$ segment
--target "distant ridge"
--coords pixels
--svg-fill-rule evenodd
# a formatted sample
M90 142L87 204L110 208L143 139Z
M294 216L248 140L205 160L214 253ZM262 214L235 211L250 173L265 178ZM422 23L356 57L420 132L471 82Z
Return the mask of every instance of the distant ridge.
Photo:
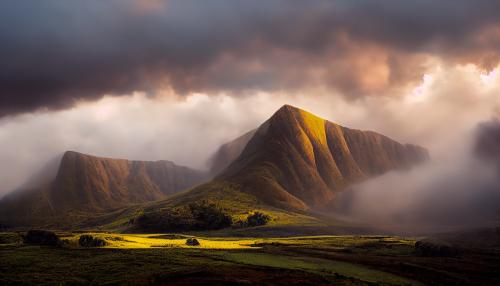
M67 150L62 157L55 179L47 184L16 192L5 197L0 202L0 218L18 221L30 221L49 216L55 216L68 212L101 212L132 204L154 201L201 183L206 178L205 174L183 166L179 166L169 161L135 161L97 157Z

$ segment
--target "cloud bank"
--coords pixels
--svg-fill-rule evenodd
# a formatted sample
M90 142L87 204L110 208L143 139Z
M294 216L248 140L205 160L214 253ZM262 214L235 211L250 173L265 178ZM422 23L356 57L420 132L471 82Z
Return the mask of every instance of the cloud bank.
M67 108L82 100L96 100L107 94L119 95L144 92L151 96L167 88L181 95L199 92L207 94L230 93L237 95L258 91L268 92L305 90L319 86L335 91L349 99L367 96L400 96L410 85L418 83L423 73L428 72L435 57L448 64L474 64L486 70L496 67L499 61L500 39L500 2L485 0L404 1L390 0L376 1L294 1L277 0L263 1L217 0L202 5L198 1L174 0L167 1L153 0L27 1L7 0L0 4L0 116L32 111L42 108L54 109Z

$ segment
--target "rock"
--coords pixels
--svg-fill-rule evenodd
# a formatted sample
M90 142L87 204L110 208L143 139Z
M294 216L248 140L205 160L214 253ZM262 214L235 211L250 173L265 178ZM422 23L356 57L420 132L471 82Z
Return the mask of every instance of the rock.
M186 245L193 246L198 246L200 245L199 241L195 238L188 238L186 241Z

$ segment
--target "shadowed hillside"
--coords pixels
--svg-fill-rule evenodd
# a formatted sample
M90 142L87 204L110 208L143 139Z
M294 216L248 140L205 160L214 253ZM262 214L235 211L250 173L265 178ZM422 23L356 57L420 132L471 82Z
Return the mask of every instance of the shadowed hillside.
M255 133L256 129L254 129L235 139L227 143L223 144L213 156L211 160L210 174L214 176L218 174L226 168L239 156Z
M49 216L56 216L66 212L99 212L106 211L132 204L157 200L193 186L204 181L204 174L185 167L176 165L169 161L132 161L121 159L102 158L68 151L63 156L55 179L48 184L34 188L15 192L3 199L0 203L0 212L3 220L18 222L30 222Z

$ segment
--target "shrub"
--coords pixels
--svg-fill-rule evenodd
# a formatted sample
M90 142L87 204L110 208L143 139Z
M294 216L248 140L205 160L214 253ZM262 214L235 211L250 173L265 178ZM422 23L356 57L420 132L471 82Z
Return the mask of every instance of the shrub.
M195 238L188 238L186 241L186 245L193 246L198 246L200 245L199 241Z
M415 243L415 253L420 256L454 256L458 254L458 249L455 247L447 243L435 241L425 240L420 240Z
M96 237L91 236L93 235L89 235L83 234L85 235L81 235L79 239L79 245L83 247L101 247L107 245L107 242L103 239Z
M47 245L52 246L61 246L62 244L58 236L53 232L45 230L29 230L23 238L24 243L29 244Z
M270 216L260 212L254 212L256 213L250 214L247 218L246 226L252 227L264 225L268 223L271 219L271 217Z

